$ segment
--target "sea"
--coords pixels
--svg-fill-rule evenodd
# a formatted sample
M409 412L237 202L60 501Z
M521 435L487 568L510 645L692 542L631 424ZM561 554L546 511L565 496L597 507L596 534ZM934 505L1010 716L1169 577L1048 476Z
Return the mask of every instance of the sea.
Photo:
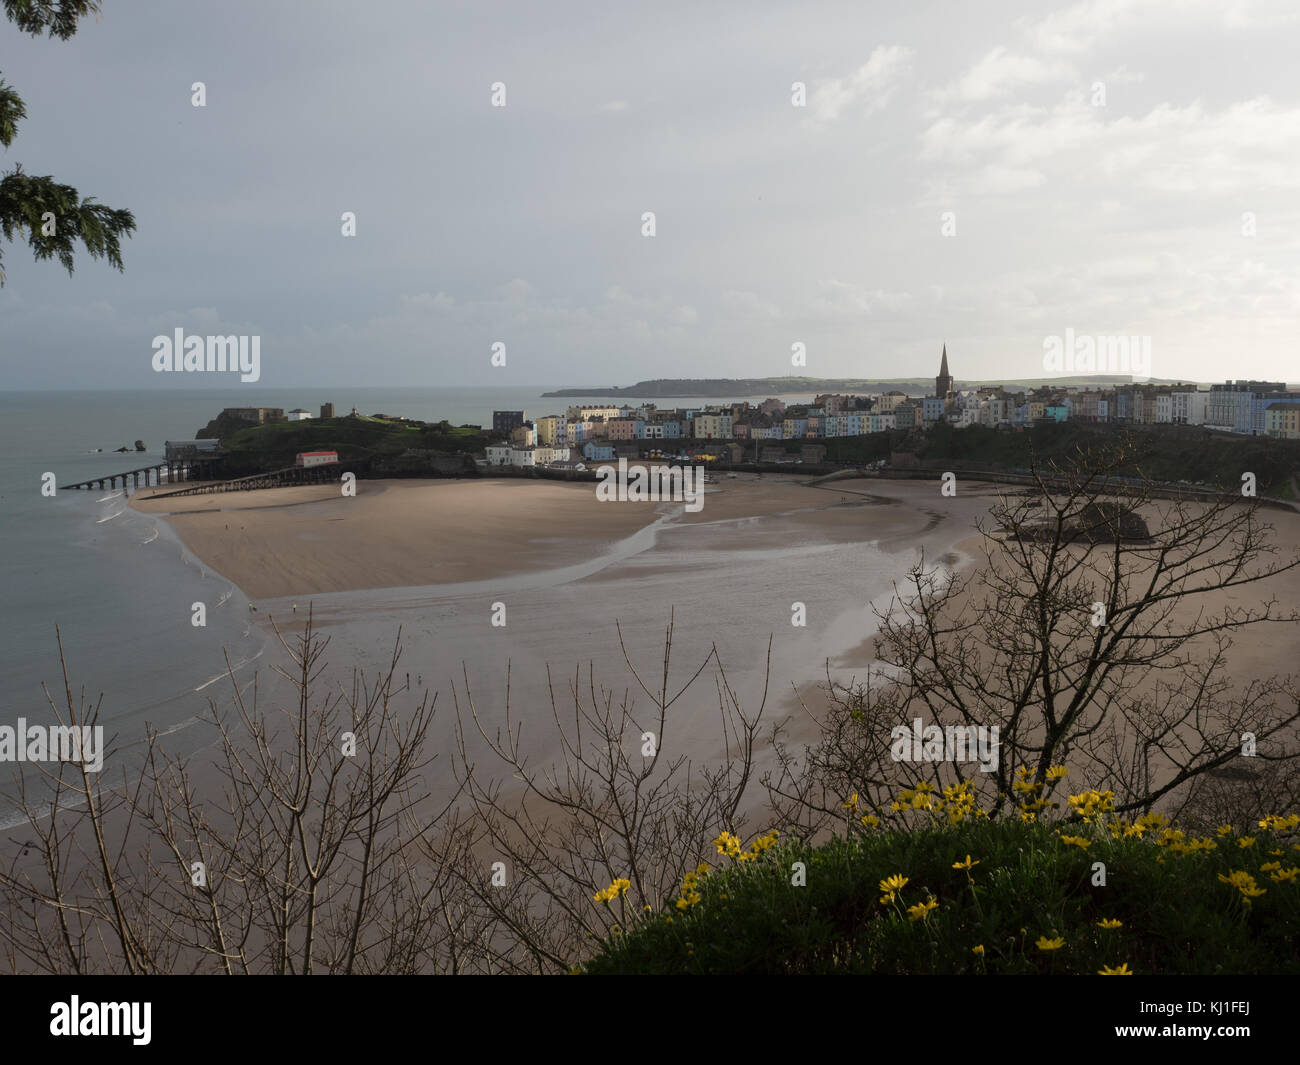
M225 407L262 406L319 411L321 403L332 402L337 412L381 413L453 424L491 425L492 410L525 410L531 417L561 412L570 404L606 399L541 398L551 385L531 388L267 389L0 393L0 676L0 724L54 724L56 705L65 719L69 688L79 714L95 705L107 738L115 738L121 767L142 750L147 727L166 737L168 751L183 756L212 742L213 729L202 722L210 697L229 694L231 672L242 687L267 670L269 642L250 621L249 602L237 587L193 556L160 519L129 509L124 490L58 490L59 485L138 468L162 459L166 439L191 439ZM21 821L12 800L17 775L13 763L0 763L0 829ZM658 405L688 407L761 396L658 398ZM191 625L196 603L205 604L206 626ZM786 401L807 401L810 396L785 396Z

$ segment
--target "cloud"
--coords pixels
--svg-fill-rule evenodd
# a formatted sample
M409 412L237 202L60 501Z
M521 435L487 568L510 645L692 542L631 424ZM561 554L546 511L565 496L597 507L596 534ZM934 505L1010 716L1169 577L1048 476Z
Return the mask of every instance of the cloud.
M1059 62L1050 62L1030 56L1010 52L1004 46L997 46L988 52L956 83L934 94L937 100L970 103L986 101L1027 86L1067 81L1075 77L1072 66Z
M870 315L881 311L892 313L904 310L915 302L915 298L908 292L892 292L881 289L871 289L858 285L833 279L818 282L818 295L813 298L810 308L813 314L821 316Z
M721 305L724 311L737 318L746 319L757 319L772 321L779 319L782 315L780 307L764 300L752 291L726 290L721 297Z
M181 326L191 332L199 332L222 325L222 318L215 307L196 307L183 311L169 311L151 316L148 320L148 324L151 329L172 330Z
M1133 188L1164 192L1256 194L1264 190L1295 189L1300 180L1293 162L1300 150L1300 108L1279 105L1265 97L1243 101L1213 112L1197 102L1183 107L1163 103L1142 116L1106 120L1106 109L1089 107L1079 93L1072 93L1065 102L1049 109L1016 105L970 120L948 115L935 121L921 134L921 158L953 164L954 172L948 176L949 193L1016 192L1051 182L1055 196L1094 197L1100 185L1130 194Z
M1192 27L1234 30L1279 28L1295 24L1300 16L1292 0L1180 0L1173 4L1152 0L1084 0L1048 15L1022 18L1014 25L1022 32L1029 47L1043 53L1080 55L1090 50L1103 39L1122 31L1141 31L1158 34L1168 30L1185 31Z
M848 76L820 81L814 89L810 103L814 118L821 122L835 121L848 111L855 110L861 118L885 108L901 79L909 72L912 50L902 46L892 45L875 48L867 62Z
M1096 41L1139 12L1152 7L1150 0L1086 0L1045 16L1022 19L1018 24L1023 30L1031 46L1042 52L1078 54L1087 51Z

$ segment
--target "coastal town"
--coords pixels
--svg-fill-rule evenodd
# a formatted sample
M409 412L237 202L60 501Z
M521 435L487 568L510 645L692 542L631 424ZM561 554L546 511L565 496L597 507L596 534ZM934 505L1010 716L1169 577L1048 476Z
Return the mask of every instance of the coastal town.
M827 450L815 441L909 430L928 431L942 423L957 429L973 426L1018 431L1041 422L1128 425L1190 425L1227 433L1300 440L1300 391L1289 390L1284 382L1230 381L1220 384L1130 384L1111 387L1031 388L992 386L958 389L950 372L945 343L933 395L917 396L898 391L862 395L834 393L816 395L810 404L787 403L777 398L691 408L662 408L653 404L569 406L564 413L529 419L526 411L493 411L493 430L506 436L505 442L485 448L488 467L559 467L637 457L766 462L821 462ZM789 441L802 442L798 457L780 444Z
M334 403L322 403L318 417L304 408L227 407L191 440L167 440L165 451L171 479L243 479L242 488L304 482L302 469L347 463L360 476L464 476L526 473L590 478L601 463L648 460L728 468L819 467L895 468L916 465L920 454L938 461L957 439L961 456L993 468L997 438L1058 427L1061 432L1124 430L1198 429L1204 439L1300 441L1300 392L1282 382L1249 380L1214 384L1160 383L985 385L957 388L944 344L931 396L900 390L820 393L807 402L775 397L681 407L609 401L570 405L562 412L533 417L524 409L492 411L490 425L434 423L385 413L336 415Z

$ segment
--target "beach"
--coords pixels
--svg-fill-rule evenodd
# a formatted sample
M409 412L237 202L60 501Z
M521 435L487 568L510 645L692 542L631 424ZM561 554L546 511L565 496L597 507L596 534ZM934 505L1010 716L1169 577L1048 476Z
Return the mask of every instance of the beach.
M637 678L659 680L668 630L672 625L671 679L680 683L713 656L708 670L675 705L663 742L696 760L719 760L728 748L719 718L720 678L750 714L762 708L764 728L781 723L795 744L815 740L827 683L852 684L873 664L876 611L887 607L920 557L967 575L984 552L975 526L1004 488L991 484L963 484L955 496L943 497L936 482L856 478L817 483L794 476L744 474L710 481L702 510L692 514L680 503L600 503L591 484L516 479L358 482L356 498L341 498L335 485L152 500L141 491L131 507L166 518L189 550L251 597L259 626L289 634L302 629L309 609L317 630L330 636L328 683L343 681L356 667L372 675L385 668L400 641L397 687L414 699L437 696L443 709L430 734L436 750L456 743L455 708L467 709L467 688L486 727L504 725L507 713L525 728L525 747L540 767L563 758L551 712L570 713L586 687L646 702ZM1280 625L1265 639L1239 640L1231 657L1231 676L1244 680L1290 671L1293 642ZM1300 569L1253 589L1215 593L1178 611L1300 595ZM1300 514L1269 511L1283 555L1300 543ZM445 765L434 791L450 788ZM759 763L770 768L770 749L763 748Z
M187 547L254 600L360 590L464 583L567 566L591 560L638 531L666 516L676 526L730 526L727 543L742 547L770 537L804 538L812 542L842 542L856 538L893 540L935 524L935 487L884 481L875 486L894 503L873 507L869 520L863 511L862 482L833 482L822 488L808 487L798 479L748 474L709 483L703 508L691 513L680 504L648 502L602 503L596 499L593 483L518 479L358 481L356 497L343 497L335 484L153 499L162 489L144 489L132 497L131 506L141 512L165 516Z
M923 548L928 560L957 564L996 488L974 486L958 499L941 499L937 484L855 479L814 484L795 475L742 474L710 479L700 511L672 502L599 502L594 483L519 479L359 481L354 499L327 485L152 500L145 490L132 497L131 507L166 519L188 550L247 594L264 629L300 630L310 608L315 627L330 636L330 675L337 680L356 666L373 673L386 665L400 634L403 650L398 680L416 696L435 691L448 711L432 729L437 746L453 743L451 699L470 680L477 708L493 723L505 721L507 675L512 714L525 720L533 753L543 765L560 753L548 732L552 694L563 700L576 671L612 689L636 688L635 675L659 676L668 626L673 625L672 676L690 676L714 650L736 695L752 710L766 697L764 723L786 721L796 738L812 738L815 725L799 704L817 706L826 677L848 683L871 662L872 605L886 603ZM724 752L713 667L673 709L673 748L706 760Z

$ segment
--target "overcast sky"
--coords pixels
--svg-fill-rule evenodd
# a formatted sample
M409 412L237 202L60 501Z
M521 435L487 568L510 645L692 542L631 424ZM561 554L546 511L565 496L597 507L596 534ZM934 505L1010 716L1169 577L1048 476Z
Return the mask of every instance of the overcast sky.
M151 339L160 333L259 334L262 386L624 384L655 376L934 376L944 341L958 379L1041 377L1048 335L1149 335L1155 378L1300 380L1295 368L1300 290L1300 6L1292 0L1086 0L1080 3L700 3L565 3L107 0L70 42L31 38L0 22L0 75L23 96L29 113L0 167L50 175L107 204L133 210L139 229L124 245L125 274L80 254L73 279L53 263L34 263L25 245L6 244L0 307L1 388L224 386L197 374L154 374ZM793 343L806 344L807 368L791 368ZM342 236L342 212L355 211L357 236ZM193 82L205 82L207 107L191 106ZM807 85L807 107L792 106L792 83ZM507 345L504 369L489 362L496 341ZM491 106L494 82L505 84L506 107ZM645 211L655 212L655 236L641 235Z

